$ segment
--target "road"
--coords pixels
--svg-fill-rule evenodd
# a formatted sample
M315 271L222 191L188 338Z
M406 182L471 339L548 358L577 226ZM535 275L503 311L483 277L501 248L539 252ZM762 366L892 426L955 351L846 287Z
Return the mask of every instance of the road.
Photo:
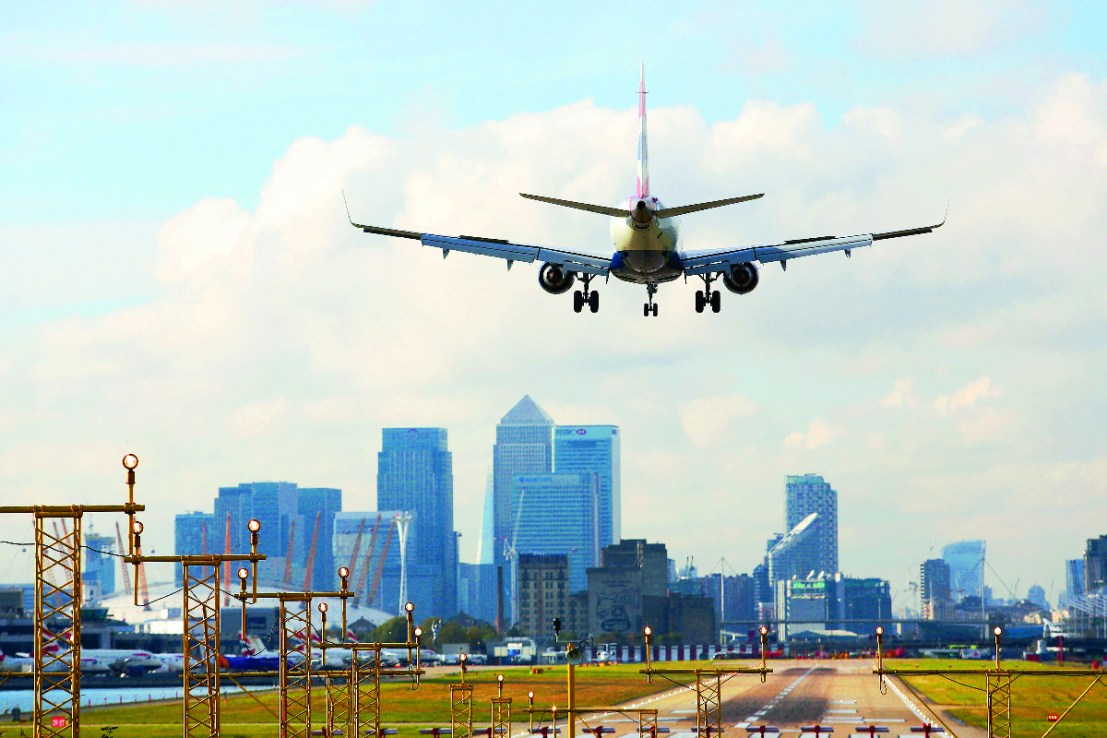
M886 736L919 736L910 732L910 726L921 726L925 720L935 725L941 724L925 705L911 706L912 698L906 690L893 682L883 695L868 660L845 661L774 661L770 665L774 670L762 685L758 674L740 674L730 677L722 686L722 721L725 735L746 736L748 726L778 726L781 735L799 735L802 726L834 727L833 735L854 735L859 726L875 725L889 728ZM670 729L669 738L693 738L696 721L696 696L694 688L676 687L660 695L626 705L659 709L659 724ZM614 736L637 735L632 721L628 717L611 714L600 716L584 716L584 724L591 726L602 725L615 729ZM956 738L983 738L984 731L953 725ZM578 727L578 736L588 737Z

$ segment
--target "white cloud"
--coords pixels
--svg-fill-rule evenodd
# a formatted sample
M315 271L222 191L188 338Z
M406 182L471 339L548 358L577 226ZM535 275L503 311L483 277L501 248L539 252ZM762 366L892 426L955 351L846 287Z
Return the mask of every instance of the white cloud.
M841 434L840 429L834 427L821 418L816 418L809 423L805 431L795 431L787 435L784 440L785 448L813 450L828 444Z
M938 415L955 415L971 407L982 399L998 397L1001 393L998 389L992 387L990 377L982 376L948 395L939 396L934 402L933 406Z
M917 406L917 400L914 394L914 382L910 377L896 378L892 391L880 401L885 407L899 408L911 408Z
M942 56L961 56L984 53L1040 32L1049 17L1045 7L1029 0L991 0L969 3L952 0L932 0L926 3L894 3L870 2L865 4L864 23L857 40L859 46L889 58L928 58Z
M720 397L705 397L683 403L680 407L680 414L685 434L697 447L723 446L733 448L740 446L747 437L746 433L749 420L757 413L757 406L747 398L741 395L734 394Z

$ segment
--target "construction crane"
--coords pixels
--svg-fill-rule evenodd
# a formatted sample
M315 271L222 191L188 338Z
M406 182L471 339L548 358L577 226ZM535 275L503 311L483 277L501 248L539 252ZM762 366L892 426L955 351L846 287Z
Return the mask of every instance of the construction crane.
M353 581L357 582L356 571L362 536L367 519L363 517L360 522L358 531L355 538L352 555L349 563L350 567L350 577Z
M368 605L370 600L366 597L368 580L371 566L372 558L382 518L381 514L379 513L372 533L362 569L357 581L355 592L358 593L360 599Z
M322 510L319 510L316 516L312 538L306 564L302 591L306 592L311 591L314 565L319 531L321 520Z
M509 561L511 582L512 605L514 610L514 603L518 601L517 592L517 551L516 546L518 533L525 496L525 489L520 491L516 514L510 542L505 541L505 559ZM516 613L512 612L511 616L513 621L517 620Z
M123 564L121 568L124 587L124 591L131 592L131 586L129 570L127 565ZM117 544L121 553L126 551L123 545L123 540L121 534L121 530L118 521L115 523L117 539Z
M290 523L289 539L285 559L285 566L283 576L283 585L286 589L290 589L292 585L292 575L293 549L295 537L295 518L293 518Z
M387 553L396 527L396 520L394 517L389 526L389 530L380 554L373 580L366 602L367 606L371 606L379 588Z

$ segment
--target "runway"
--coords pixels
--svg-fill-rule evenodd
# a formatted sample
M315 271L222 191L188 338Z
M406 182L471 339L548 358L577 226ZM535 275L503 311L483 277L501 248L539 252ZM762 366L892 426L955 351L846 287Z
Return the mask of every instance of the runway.
M828 661L777 661L769 664L774 670L762 685L758 674L741 674L730 677L722 686L722 722L724 733L734 736L748 736L747 728L765 725L779 728L779 735L799 735L802 727L821 726L824 735L856 735L857 727L873 725L888 728L887 736L919 736L909 730L926 722L941 724L927 706L915 704L909 692L892 681L884 694L868 660ZM670 728L669 738L695 738L696 712L696 695L694 687L675 686L664 694L626 705L659 709L659 725ZM610 714L602 716L585 716L584 721L589 726L604 725L615 729L615 736L638 736L628 717ZM952 724L956 738L983 738L984 731Z

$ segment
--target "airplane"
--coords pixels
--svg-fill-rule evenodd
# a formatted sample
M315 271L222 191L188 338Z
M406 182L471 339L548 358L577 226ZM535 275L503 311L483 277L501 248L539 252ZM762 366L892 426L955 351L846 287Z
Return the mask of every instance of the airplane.
M599 311L599 294L591 285L594 279L615 277L623 281L644 285L648 291L643 315L657 317L659 308L654 299L660 284L681 278L698 277L705 287L695 293L695 312L721 311L721 293L711 285L720 279L729 292L744 296L759 286L759 264L778 262L785 271L790 259L841 251L849 258L855 249L871 246L875 241L929 233L945 223L893 231L845 236L820 236L787 240L777 244L742 246L687 251L680 248L678 216L762 198L762 193L667 208L650 190L648 162L645 83L643 64L638 94L639 112L638 167L635 194L612 207L531 194L519 193L523 198L558 206L611 216L610 231L614 249L610 256L577 252L553 247L518 244L501 239L477 236L449 236L355 223L347 210L350 224L366 233L418 240L423 245L441 249L444 259L452 250L503 259L509 270L515 262L543 262L538 274L539 286L551 295L569 292L579 277L582 288L574 292L573 310L580 314L586 305L593 314Z
M121 672L131 667L139 667L146 671L152 671L162 668L163 662L151 652L139 649L100 649L82 648L80 654L80 668L82 672L93 673L101 673L107 670ZM67 630L61 639L45 649L57 653L62 649L62 643L68 644L70 634Z

